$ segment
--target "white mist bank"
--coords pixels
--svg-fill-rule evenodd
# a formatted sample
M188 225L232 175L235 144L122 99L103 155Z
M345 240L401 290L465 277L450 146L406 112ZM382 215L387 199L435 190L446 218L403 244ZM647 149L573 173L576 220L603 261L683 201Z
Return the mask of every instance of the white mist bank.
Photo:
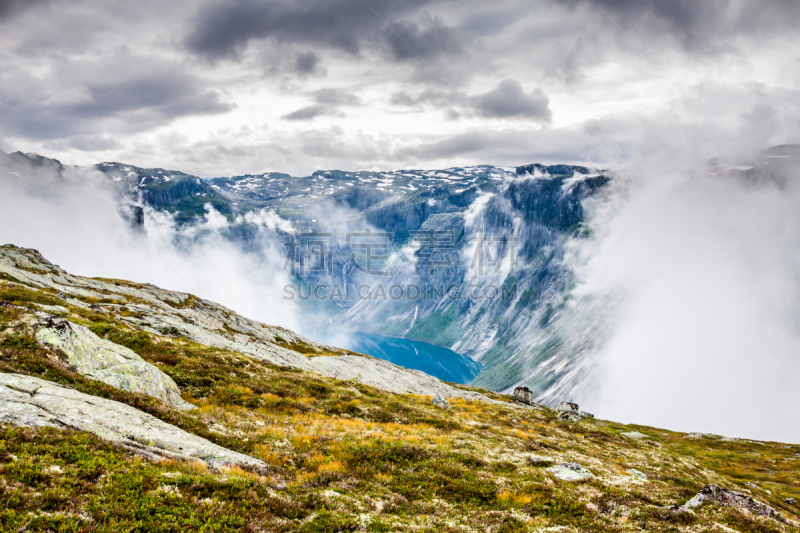
M80 174L68 170L63 176L41 170L28 177L9 174L0 167L0 200L7 198L0 207L0 243L37 249L49 260L71 273L87 276L111 277L153 284L169 289L193 293L231 308L241 315L268 323L298 330L301 323L294 304L283 299L282 287L289 281L282 269L283 250L274 238L275 220L255 217L251 221L261 229L258 251L246 253L221 235L227 224L225 218L213 211L209 212L203 224L188 230L177 228L171 216L145 209L145 234L131 231L131 226L118 212L120 201L104 176L87 169L80 170Z
M795 423L800 409L800 235L800 191L794 182L781 191L773 182L756 186L728 178L694 178L645 174L628 189L625 202L620 197L593 221L599 233L587 262L577 269L582 280L581 294L622 295L621 304L604 312L612 314L610 337L597 356L600 369L592 388L581 400L603 418L687 431L697 431L740 437L800 442L800 427Z

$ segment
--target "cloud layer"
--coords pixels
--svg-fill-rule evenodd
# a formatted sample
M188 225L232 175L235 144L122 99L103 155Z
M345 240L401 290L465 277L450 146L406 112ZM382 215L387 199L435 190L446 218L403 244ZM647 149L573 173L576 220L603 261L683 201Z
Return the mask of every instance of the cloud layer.
M263 171L268 167L297 174L323 168L435 167L473 163L592 162L603 152L624 153L641 132L635 127L627 135L612 124L640 125L651 117L668 117L685 128L750 113L754 123L771 111L781 113L779 92L797 91L800 80L800 45L793 37L800 15L797 2L736 0L711 3L610 0L499 0L490 9L480 2L421 1L293 0L177 1L166 6L153 0L100 2L45 0L0 4L0 149L42 152L76 164L118 159L145 166L167 166L206 176ZM760 109L742 107L747 91L766 96ZM725 98L699 102L696 94L709 92L709 79ZM674 107L694 98L694 117ZM797 129L782 132L781 142L796 141ZM601 134L612 130L615 147Z

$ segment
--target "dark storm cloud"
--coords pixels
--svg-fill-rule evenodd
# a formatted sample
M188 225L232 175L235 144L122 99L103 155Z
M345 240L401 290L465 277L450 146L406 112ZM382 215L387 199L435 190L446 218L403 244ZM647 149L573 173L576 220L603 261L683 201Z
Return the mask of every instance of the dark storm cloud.
M313 52L307 52L298 54L295 65L295 70L301 74L311 74L318 70L320 61L320 57Z
M113 129L116 135L134 133L162 126L180 117L205 115L227 112L232 108L220 100L219 94L211 88L207 82L188 73L179 65L151 59L126 77L128 67L137 63L139 58L119 57L97 62L75 62L65 69L57 69L43 79L15 69L0 74L0 90L16 112L6 114L9 120L4 120L3 134L15 133L28 138L60 139L70 134L77 127L76 135L80 135L80 146L88 149L93 138L101 145L109 146L109 139L93 136L100 130Z
M608 19L624 34L629 32L638 40L666 37L675 40L685 49L691 51L714 51L729 46L731 39L741 35L755 35L796 26L800 19L800 3L793 0L720 0L712 2L704 2L693 0L555 0L562 4L570 6L582 5L595 10Z
M436 159L453 157L485 150L491 147L495 147L504 141L498 136L488 132L478 131L472 131L427 144L421 147L406 150L405 155L420 157L424 159Z
M358 96L346 90L337 88L323 88L312 93L315 103L309 106L302 108L283 116L282 119L295 121L310 120L319 116L337 114L341 106L360 106L361 102Z
M185 40L189 49L211 60L237 56L251 40L270 39L283 44L309 44L338 50L356 56L360 51L362 42L384 26L416 11L427 4L427 0L388 0L368 3L361 0L296 0L259 1L255 0L219 0L205 4L201 7Z
M437 17L424 17L421 22L409 21L398 21L389 25L384 32L384 37L389 44L389 48L392 58L398 61L430 61L446 56L458 55L464 51L456 31L446 25Z
M7 19L20 12L26 9L41 5L49 4L51 0L0 0L0 21Z
M472 104L479 116L491 118L525 118L532 119L538 122L549 122L551 114L549 107L549 98L538 88L529 93L525 93L519 81L508 79L501 82L496 88L484 94L471 99Z
M392 94L390 98L390 103L394 105L412 107L427 105L431 105L435 107L444 108L455 106L461 106L467 103L468 97L464 92L455 90L427 89L415 95L402 91Z
M500 82L497 87L483 94L470 96L462 91L454 90L429 89L413 95L403 91L395 93L390 97L390 103L397 106L414 107L430 106L444 110L448 113L449 118L457 118L461 113L486 118L509 119L526 119L541 123L548 123L552 117L549 107L549 97L539 88L526 93L518 80L507 79Z
M406 163L410 161L427 162L437 161L444 165L458 161L488 162L501 166L513 166L533 162L560 163L586 162L593 159L592 149L585 142L580 133L569 130L561 130L556 138L549 130L533 129L509 130L474 130L459 134L431 139L422 145L400 149L392 155L397 161Z

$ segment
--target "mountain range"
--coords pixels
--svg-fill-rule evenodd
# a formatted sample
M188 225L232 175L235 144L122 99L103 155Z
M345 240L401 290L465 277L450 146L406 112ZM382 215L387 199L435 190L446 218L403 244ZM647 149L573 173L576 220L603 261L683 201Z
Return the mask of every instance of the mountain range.
M593 236L591 213L610 200L619 181L613 171L582 166L533 164L510 168L483 166L434 170L358 171L318 171L302 178L276 172L204 179L183 172L113 163L101 163L83 171L98 171L119 194L122 215L145 232L143 208L170 213L179 226L189 227L200 222L213 210L227 219L226 238L245 250L262 246L250 214L268 215L274 219L275 246L284 248L294 284L291 293L313 323L422 341L449 348L483 365L472 384L507 394L519 386L529 387L538 402L550 405L579 394L586 386L595 362L591 355L603 341L606 327L601 310L608 302L575 296L574 252ZM699 178L708 176L785 187L800 162L800 147L784 144L747 157L713 159L691 171ZM79 169L36 154L0 154L19 176L39 169L58 174ZM367 251L386 255L377 274L364 267ZM324 298L301 298L322 284ZM358 297L353 294L362 284L371 288ZM365 229L386 236L363 238ZM394 285L398 299L385 294Z

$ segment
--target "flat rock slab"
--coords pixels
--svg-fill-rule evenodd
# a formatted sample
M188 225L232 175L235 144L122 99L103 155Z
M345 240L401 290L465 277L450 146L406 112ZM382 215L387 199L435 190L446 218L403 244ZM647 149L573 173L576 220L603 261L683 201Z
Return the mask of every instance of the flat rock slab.
M240 464L266 468L266 463L240 453L229 450L122 403L86 394L34 377L15 374L0 373L0 421L26 427L42 427L71 428L93 433L106 440L126 446L154 456L191 460L202 460L214 468L227 465Z
M548 468L547 471L553 474L557 478L565 481L574 482L590 480L596 477L587 469L581 465L576 463L565 463Z
M85 327L44 313L37 313L41 325L37 330L35 336L40 343L54 349L59 349L67 355L69 362L79 374L92 378L122 390L149 395L162 400L182 409L190 409L195 407L182 399L179 388L174 381L155 366L147 362L130 349L101 338Z

